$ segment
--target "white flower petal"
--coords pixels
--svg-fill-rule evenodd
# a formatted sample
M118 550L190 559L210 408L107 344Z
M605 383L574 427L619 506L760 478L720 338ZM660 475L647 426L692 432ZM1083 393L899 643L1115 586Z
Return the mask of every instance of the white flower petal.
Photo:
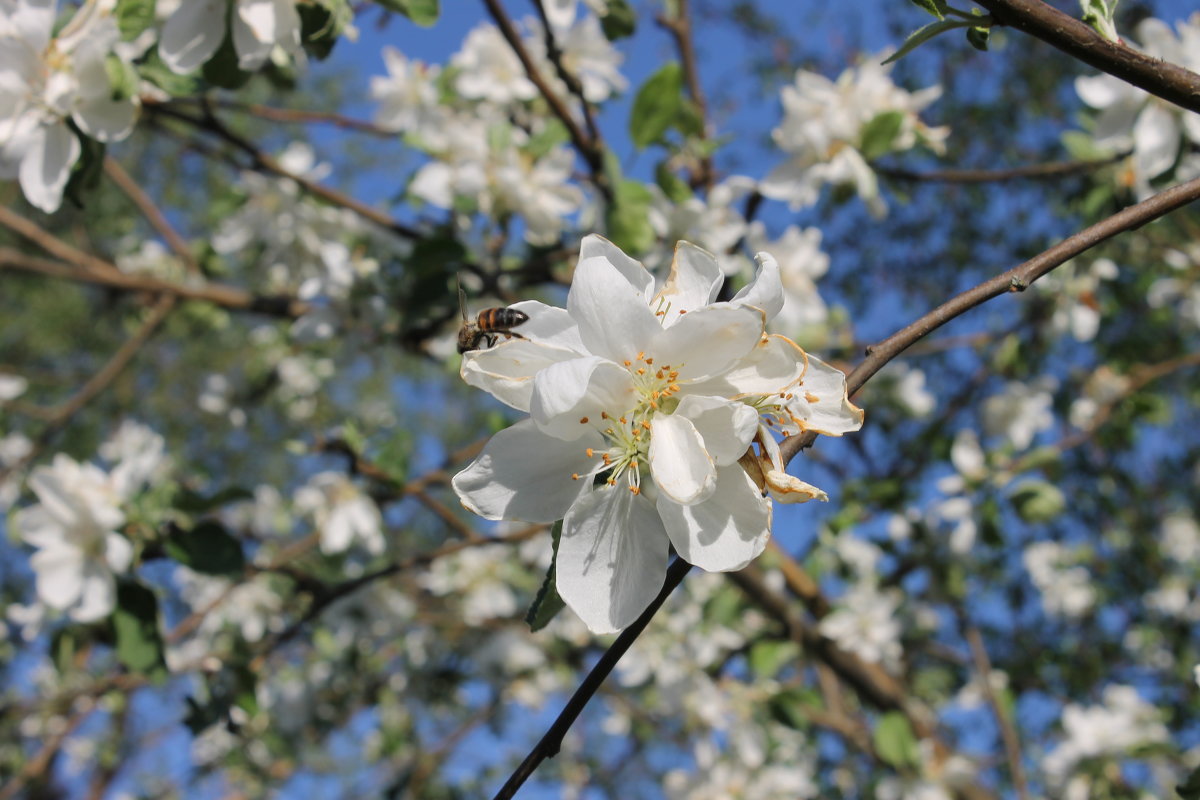
M762 311L753 307L721 303L708 306L687 314L664 332L657 344L650 352L658 363L678 371L680 382L700 381L723 374L738 365L755 347L763 336L765 320Z
M680 311L689 312L707 305L714 301L724 281L724 275L716 258L710 252L685 241L679 241L676 245L668 278L651 305L654 309L665 311L664 324L670 325L681 319Z
M159 55L170 69L179 74L187 74L197 69L215 54L225 36L225 18L226 0L185 0L165 23L159 44Z
M806 369L807 357L804 351L790 339L781 335L769 335L760 339L753 350L731 370L713 379L691 384L689 391L696 394L719 396L735 399L750 396L775 394L786 390L802 378Z
M586 353L579 335L578 326L565 309L547 305L538 301L529 300L516 303L509 308L525 313L530 318L519 326L519 333L524 337L535 342L573 350L581 354Z
M772 469L765 472L764 477L766 485L772 499L778 502L786 504L798 504L807 502L815 499L824 502L828 502L828 496L823 490L786 473L781 471Z
M691 421L702 438L705 449L717 465L722 466L735 462L745 453L757 431L758 416L754 409L743 403L710 396L686 395L680 402L674 413Z
M785 300L779 265L775 258L766 252L758 252L755 257L759 265L759 269L754 279L733 297L733 303L741 303L759 308L765 313L767 321L772 320L782 310Z
M72 113L72 117L84 133L101 142L114 142L126 138L132 131L139 107L136 97L114 100L105 96L80 99Z
M30 556L30 564L36 574L36 588L39 599L52 608L65 609L73 605L79 598L82 590L81 581L85 563L85 559L82 551L74 547L60 545L42 548Z
M606 257L582 258L576 268L566 307L572 318L577 322L581 339L588 351L619 363L636 357L639 352L652 352L655 339L662 334L661 325L648 306L644 289L635 285Z
M716 485L716 472L713 460L704 448L704 443L694 425L687 419L678 415L657 414L651 420L651 437L648 455L650 470L657 488L677 503L688 504L702 501L712 494Z
M61 206L62 195L69 178L71 167L81 154L81 146L76 136L65 124L57 123L42 128L28 139L28 148L19 167L19 181L26 199L34 206L47 213L53 213Z
M1156 103L1151 103L1146 106L1138 117L1133 130L1134 142L1134 158L1138 174L1144 179L1149 180L1165 172L1173 165L1179 150L1180 142L1180 125L1176 114Z
M600 488L589 492L575 504L565 518L555 566L557 591L562 598L594 633L614 633L634 622L660 591L664 583L669 547L662 521L653 504L643 495L635 495L622 486Z
M687 561L708 571L729 571L741 569L762 552L770 536L772 512L770 501L761 495L754 483L740 465L735 464L718 469L716 489L713 495L704 502L681 506L660 493L657 506L669 536L679 555Z
M573 480L571 474L585 474L596 460L586 457L586 447L601 447L601 437L589 428L589 433L582 441L568 442L543 434L530 419L526 419L494 435L476 460L453 478L452 485L465 508L487 519L513 519L534 522L552 522L563 518L589 479Z
M108 568L114 572L123 572L129 568L133 558L133 548L131 542L119 534L111 532L105 535L105 561Z
M609 261L622 275L628 282L642 293L646 305L648 305L653 293L654 279L641 263L626 254L617 246L602 236L592 234L582 238L580 250L580 261L595 257L601 257Z
M790 407L803 420L802 429L832 436L840 436L845 433L860 430L865 414L847 398L846 376L841 371L813 356L808 356L808 368L801 383L794 391L797 402Z
M534 376L541 370L553 364L579 358L577 352L559 347L546 345L531 339L511 339L489 349L468 351L463 356L459 374L467 384L484 390L509 406L525 412L529 412L534 383Z
M95 563L87 563L84 567L78 604L71 608L69 615L75 621L87 623L106 618L116 607L116 583L112 573Z
M533 420L543 432L561 439L573 440L593 431L601 424L601 414L606 411L617 416L634 405L632 378L626 369L606 359L590 356L552 364L539 371L534 378L534 386L530 403L530 412Z

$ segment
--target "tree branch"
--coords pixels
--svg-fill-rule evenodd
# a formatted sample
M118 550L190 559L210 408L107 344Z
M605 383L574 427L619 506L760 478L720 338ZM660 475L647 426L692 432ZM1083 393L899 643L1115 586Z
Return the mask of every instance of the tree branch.
M1144 54L1120 42L1111 42L1087 24L1039 0L975 0L977 4L988 10L998 23L1018 29L1049 44L1073 57L1185 109L1200 113L1200 76L1182 67Z

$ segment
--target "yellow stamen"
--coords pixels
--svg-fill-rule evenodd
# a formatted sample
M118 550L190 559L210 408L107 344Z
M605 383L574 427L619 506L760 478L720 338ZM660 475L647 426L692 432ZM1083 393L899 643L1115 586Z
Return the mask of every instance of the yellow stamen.
M591 458L594 457L594 452L593 448L588 448L585 450L587 458Z
M629 489L635 496L640 494L640 488L637 486L630 486Z
M586 415L579 420L580 424L587 424L589 421L589 419Z

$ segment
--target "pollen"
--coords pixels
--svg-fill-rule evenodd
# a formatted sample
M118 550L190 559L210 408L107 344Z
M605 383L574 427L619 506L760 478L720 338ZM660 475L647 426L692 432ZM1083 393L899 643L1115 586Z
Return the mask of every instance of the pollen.
M602 461L606 466L611 464L612 460L611 456L607 453L602 455Z
M579 422L581 423L579 424L586 424L589 422L589 418L586 416L580 418Z
M626 360L623 362L624 366L628 367L632 365L632 361L630 360Z
M636 369L637 374L639 375L643 375L646 373L646 369L643 367Z
M571 476L573 480L579 480L580 478L579 474L577 473L572 473L572 476Z
M627 419L625 416L621 416L618 421L622 424L627 424Z
M656 410L660 409L658 404L655 400L651 400L649 404L652 409Z
M642 420L640 424L645 430L650 430L651 426L649 422L645 420Z
M608 416L606 412L602 411L601 414L601 418L604 419L608 419Z
M644 360L645 355L644 351L640 351L637 356L637 360L642 361L640 360Z
M587 457L590 458L594 457L594 452L593 448L587 448L585 451Z
M640 494L640 487L636 486L628 486L630 492L635 496Z
M681 315L687 313L685 309L679 309L678 313Z
M811 403L815 403L819 402L819 397L809 392L805 392L805 399Z
M677 383L673 383L669 385L670 392L680 392L680 387Z
M648 365L652 365L653 363L653 358L646 358L644 362Z

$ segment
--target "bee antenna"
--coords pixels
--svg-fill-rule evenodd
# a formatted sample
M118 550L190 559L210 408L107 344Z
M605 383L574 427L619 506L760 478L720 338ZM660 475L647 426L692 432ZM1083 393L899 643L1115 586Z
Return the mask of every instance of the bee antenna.
M456 283L461 316L464 322L468 320L465 293L461 285L461 281L460 277L456 272Z

